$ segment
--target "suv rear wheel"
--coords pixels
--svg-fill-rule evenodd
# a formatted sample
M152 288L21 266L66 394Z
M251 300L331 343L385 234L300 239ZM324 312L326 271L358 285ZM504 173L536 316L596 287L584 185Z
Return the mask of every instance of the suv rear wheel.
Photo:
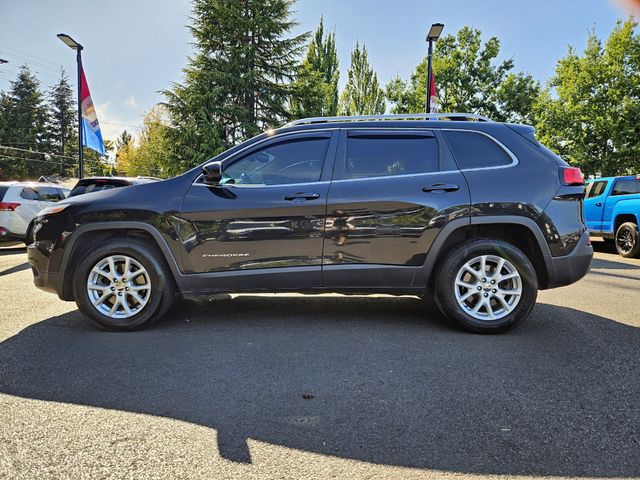
M74 277L74 294L78 307L83 314L100 327L110 330L131 330L150 325L165 314L174 301L175 289L172 274L155 248L135 239L114 239L107 242L89 253L80 264Z
M537 294L537 279L535 270L526 255L513 245L497 239L480 239L464 243L448 253L448 258L441 265L436 278L436 301L443 314L456 322L466 330L478 333L499 333L514 328L527 318L536 302Z
M640 240L638 232L638 228L633 222L625 222L617 229L615 239L615 245L618 253L625 258L634 258L640 256Z

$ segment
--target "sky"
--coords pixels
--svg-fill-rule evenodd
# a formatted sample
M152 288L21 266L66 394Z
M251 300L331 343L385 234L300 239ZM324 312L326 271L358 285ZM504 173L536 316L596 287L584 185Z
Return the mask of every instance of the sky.
M68 0L0 0L0 58L10 62L0 65L0 90L8 90L21 65L26 63L36 73L45 89L55 83L61 68L65 68L75 86L75 53L55 37L59 33L67 33L84 46L83 64L104 137L113 139L125 129L135 134L140 127L145 113L156 103L163 100L160 91L181 80L181 71L192 51L191 38L187 28L191 6L190 0L111 0L107 2ZM484 39L495 36L501 40L501 59L513 58L516 71L527 71L543 83L552 75L557 60L566 54L569 44L582 51L591 28L602 38L608 35L618 19L626 19L629 11L613 0L299 0L295 7L298 25L292 34L314 30L322 15L327 28L335 30L341 73L341 84L345 82L350 52L357 41L366 45L370 61L383 85L395 75L407 78L426 53L425 33L433 22L445 23L444 33L454 33L465 25L480 29Z

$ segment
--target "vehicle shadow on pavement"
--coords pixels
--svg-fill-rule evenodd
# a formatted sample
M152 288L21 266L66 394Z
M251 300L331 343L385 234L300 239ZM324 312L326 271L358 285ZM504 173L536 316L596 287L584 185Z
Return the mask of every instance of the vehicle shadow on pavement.
M307 451L375 463L479 474L630 477L640 475L639 353L640 329L576 310L538 303L530 320L518 330L499 336L470 335L457 330L432 311L425 316L423 303L413 298L281 296L242 296L199 305L181 303L169 318L150 330L130 333L110 333L94 330L76 311L34 324L0 344L0 392L16 396L149 414L192 422L216 429L220 455L239 462L252 462L246 439L250 438Z

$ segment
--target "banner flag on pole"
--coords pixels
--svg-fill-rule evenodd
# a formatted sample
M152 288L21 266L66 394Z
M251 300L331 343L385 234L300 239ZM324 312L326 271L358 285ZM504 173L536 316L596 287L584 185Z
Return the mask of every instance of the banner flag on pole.
M81 86L80 90L82 118L82 126L83 146L90 148L104 156L105 154L104 144L99 124L88 86L83 67L81 70Z
M435 83L435 77L432 71L430 82L430 90L429 94L431 98L430 103L430 113L438 113L439 111L436 88Z

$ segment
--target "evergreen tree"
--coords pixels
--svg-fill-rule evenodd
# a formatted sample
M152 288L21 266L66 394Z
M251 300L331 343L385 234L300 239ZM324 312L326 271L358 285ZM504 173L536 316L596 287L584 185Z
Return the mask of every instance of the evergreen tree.
M178 173L207 159L241 141L257 134L267 128L278 125L290 117L287 109L292 91L291 82L295 75L297 59L307 34L288 36L295 23L290 17L294 0L194 0L191 30L195 44L195 52L184 71L184 81L164 92L171 124L168 133L172 149L169 153L172 159L171 173Z
M341 115L367 115L384 114L386 107L384 97L384 91L380 88L376 74L368 61L368 54L365 46L360 47L358 42L351 54L351 63L348 72L348 78L347 83L341 97L340 110Z
M338 59L334 31L325 36L323 18L321 17L319 25L309 44L308 51L306 56L299 68L298 77L295 84L295 94L292 100L292 113L296 118L323 116L336 116L338 111L338 90L339 74Z
M38 79L31 72L25 64L20 69L16 80L10 82L11 86L8 93L2 93L0 100L0 116L2 124L0 126L0 160L0 178L22 179L35 178L42 174L50 174L56 167L55 163L47 161L47 157L37 153L32 154L23 150L31 150L37 152L46 152L48 147L46 128L48 113ZM16 150L5 147L15 147L21 150Z
M48 97L49 109L50 114L48 119L47 130L51 153L68 157L77 157L78 142L77 133L77 111L76 102L67 75L62 69L59 81L50 89ZM74 167L66 168L59 166L56 172L62 175L66 173L74 174ZM60 157L56 157L56 161L67 160Z

